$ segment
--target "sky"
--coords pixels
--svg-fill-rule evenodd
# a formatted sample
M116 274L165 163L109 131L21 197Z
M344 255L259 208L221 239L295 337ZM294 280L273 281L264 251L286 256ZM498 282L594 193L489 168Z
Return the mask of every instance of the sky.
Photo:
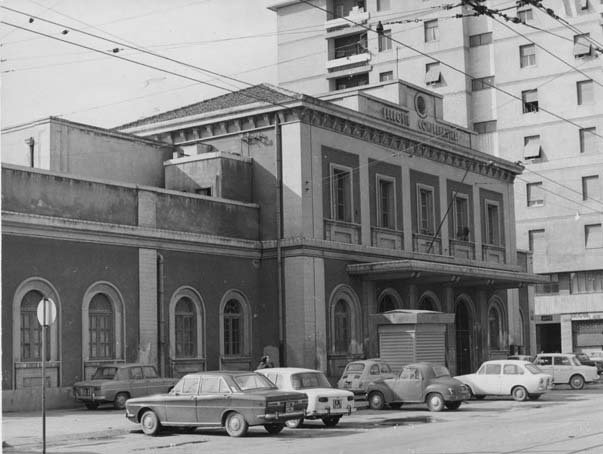
M267 8L277 0L4 0L0 5L1 21L25 28L19 29L0 23L1 127L6 127L25 123L50 116L60 116L66 119L108 128L225 93L220 87L236 90L261 82L276 83L276 14ZM205 73L201 70L132 50L129 45L237 79L243 83ZM115 55L176 73L171 74L118 59ZM72 43L103 51L103 55ZM114 42L87 35L80 31L110 39ZM43 33L50 37L38 35L31 31Z

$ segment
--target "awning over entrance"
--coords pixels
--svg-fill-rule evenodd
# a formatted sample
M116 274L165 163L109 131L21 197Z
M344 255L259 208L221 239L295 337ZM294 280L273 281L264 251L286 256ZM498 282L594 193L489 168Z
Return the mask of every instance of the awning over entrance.
M529 284L546 283L550 281L548 277L522 271L517 267L506 267L494 268L490 267L408 259L404 260L387 261L347 265L347 272L351 275L356 275L368 280L402 279L412 281L417 284L438 283L456 286L488 286L498 288L519 288Z

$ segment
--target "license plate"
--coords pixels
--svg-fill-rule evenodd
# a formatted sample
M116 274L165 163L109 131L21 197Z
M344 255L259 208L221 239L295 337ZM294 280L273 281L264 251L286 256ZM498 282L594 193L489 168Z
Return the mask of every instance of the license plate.
M294 410L294 402L286 402L285 407L285 411L286 413L293 412Z
M336 399L337 400L333 400L333 408L336 409L341 409L341 401Z

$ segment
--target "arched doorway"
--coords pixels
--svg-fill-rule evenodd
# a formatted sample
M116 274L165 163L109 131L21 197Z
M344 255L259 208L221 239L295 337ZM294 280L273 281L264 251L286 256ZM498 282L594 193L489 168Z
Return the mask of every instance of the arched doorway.
M473 342L473 329L472 331L473 322L470 309L465 301L459 300L457 303L455 315L456 343L456 374L460 375L474 372L472 371L471 354Z

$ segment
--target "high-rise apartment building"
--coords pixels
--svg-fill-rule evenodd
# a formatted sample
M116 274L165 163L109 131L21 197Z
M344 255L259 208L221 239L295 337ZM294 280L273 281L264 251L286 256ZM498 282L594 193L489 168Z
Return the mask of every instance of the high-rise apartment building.
M548 13L534 3L497 0L470 2L506 14L478 15L472 6L433 0L312 0L288 0L271 5L278 18L278 77L280 86L316 96L364 85L373 85L399 78L443 95L444 119L469 127L479 135L472 142L483 151L522 164L526 170L515 181L515 204L518 247L533 251L533 270L551 277L551 283L537 286L530 316L533 350L603 352L603 139L603 3L599 0L551 0L542 2Z

